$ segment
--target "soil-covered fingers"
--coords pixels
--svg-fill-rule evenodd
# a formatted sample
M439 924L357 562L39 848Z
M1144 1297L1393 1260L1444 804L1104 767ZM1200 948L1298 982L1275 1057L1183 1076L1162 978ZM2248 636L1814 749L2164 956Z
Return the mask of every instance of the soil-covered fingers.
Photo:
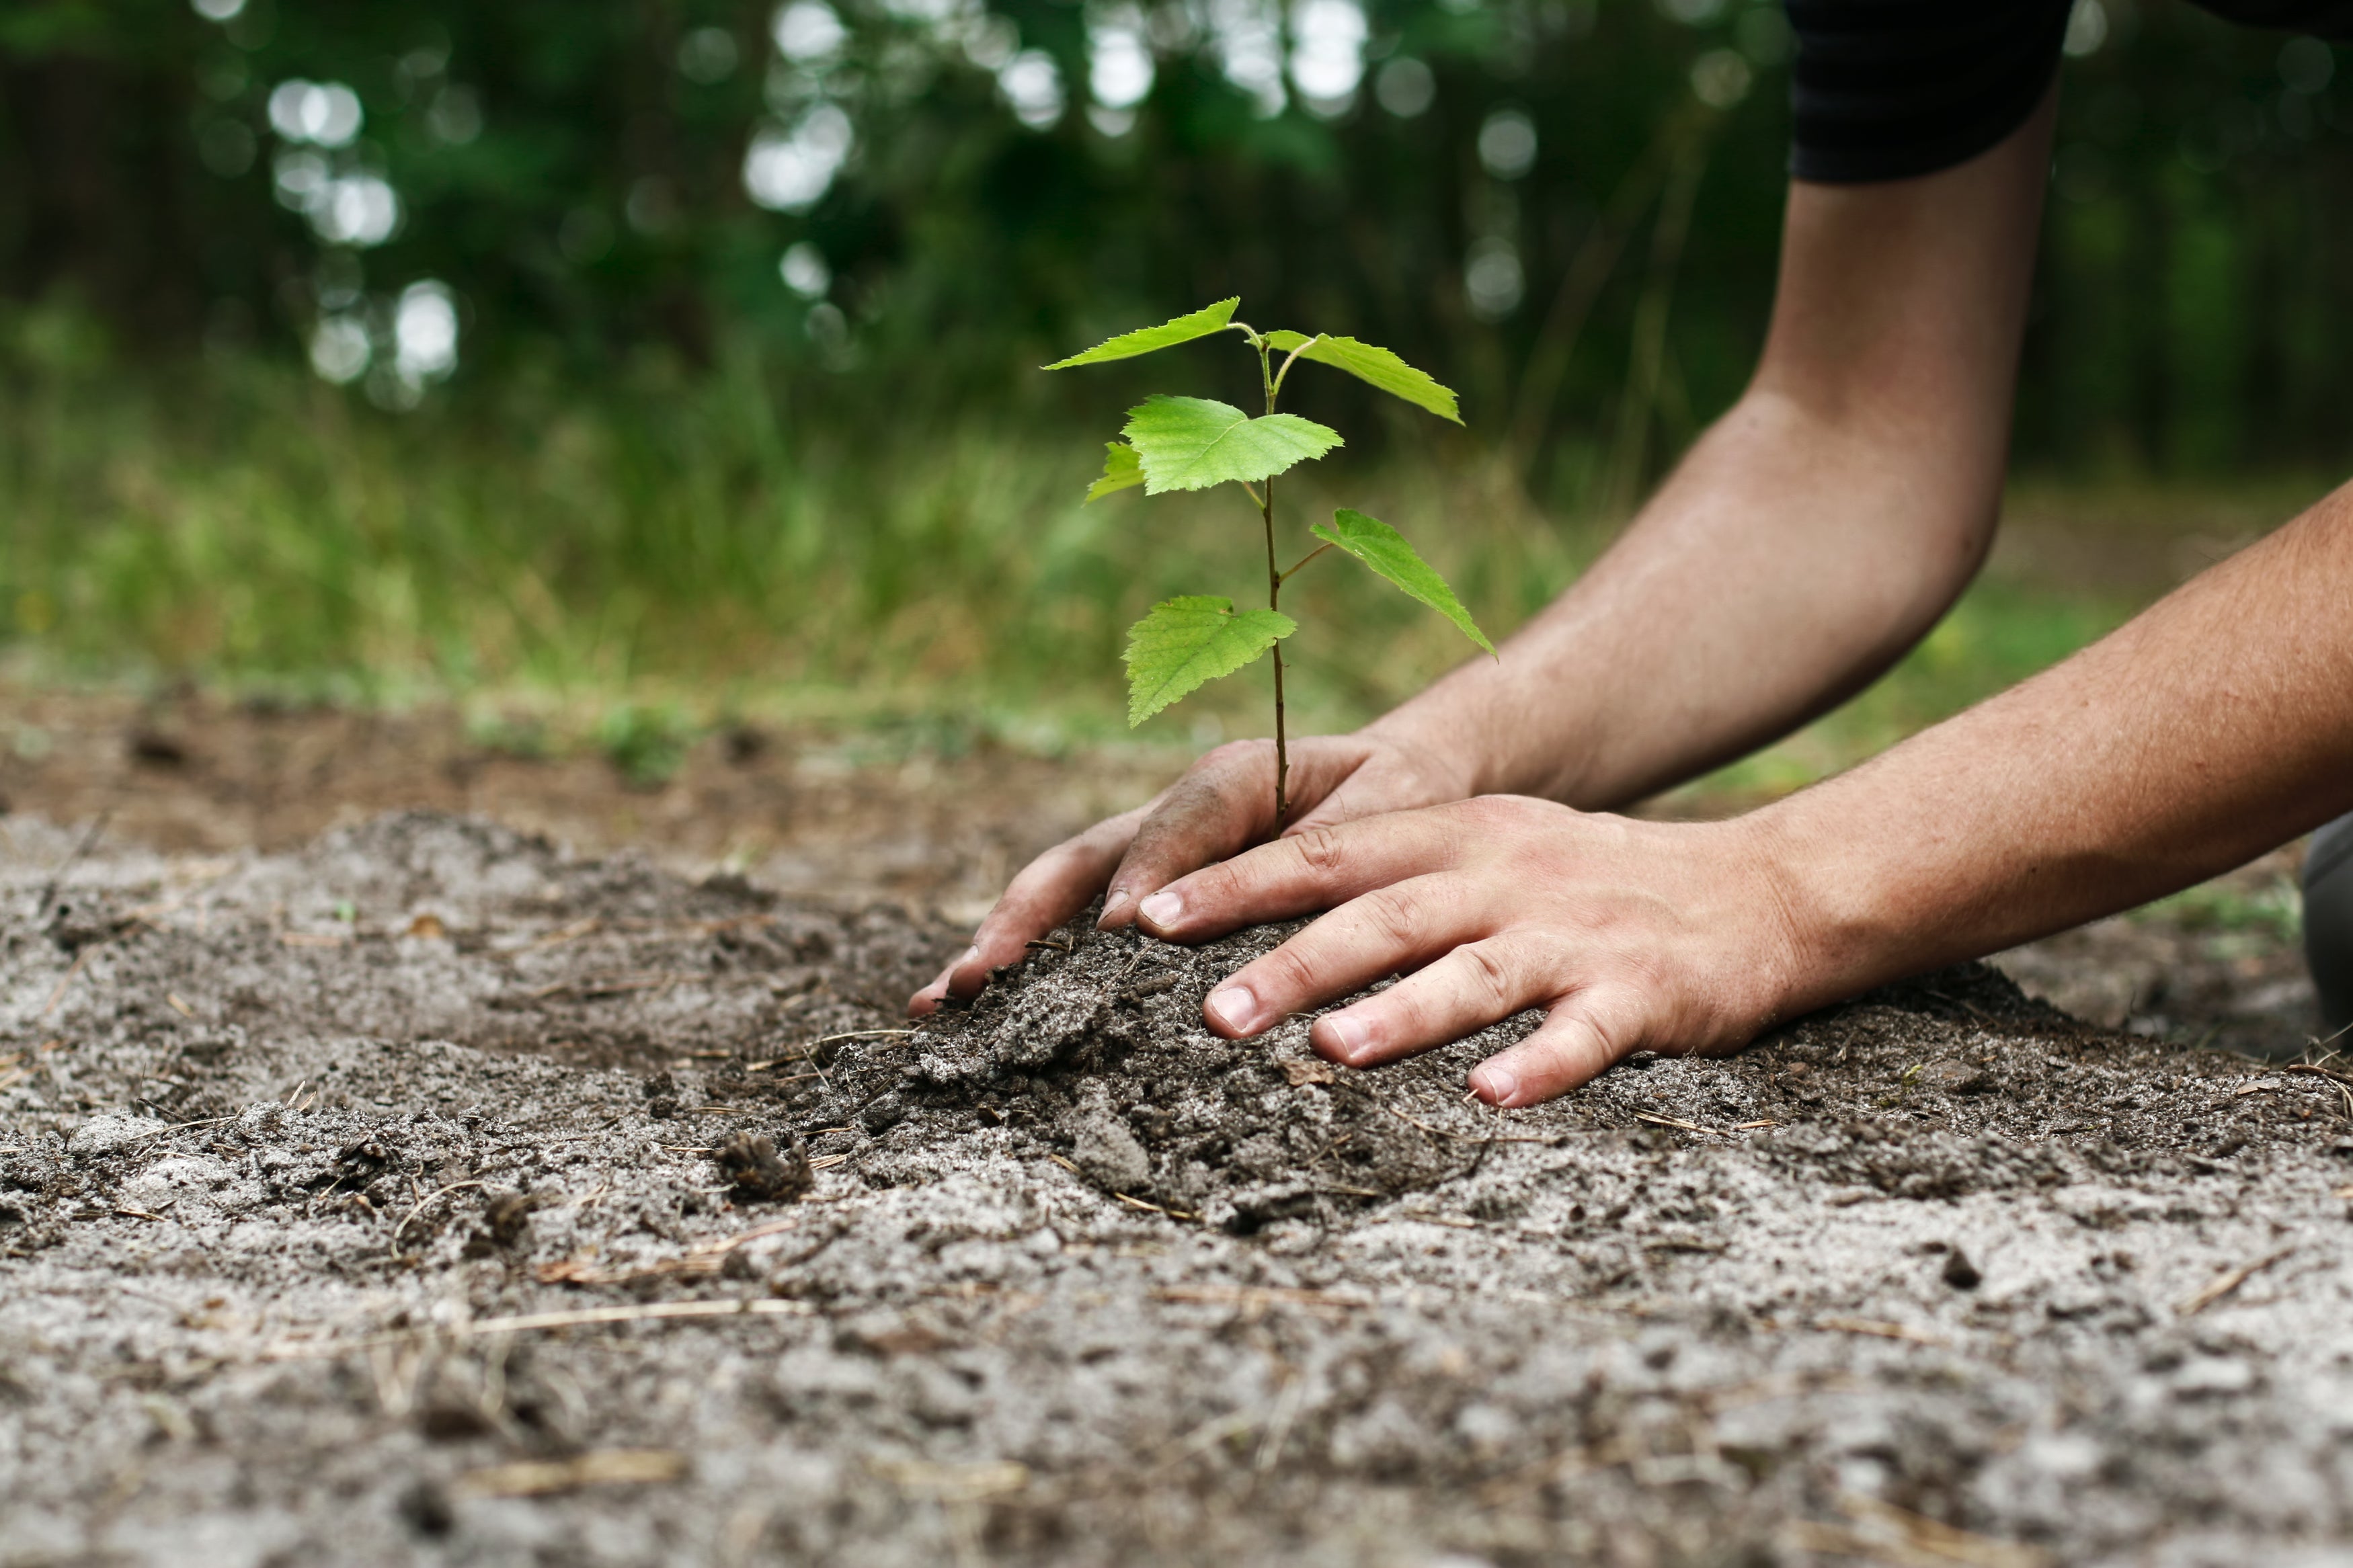
M1484 935L1490 923L1474 886L1456 878L1434 875L1406 879L1352 900L1229 977L1206 998L1203 1015L1213 1029L1231 1038L1258 1034L1296 1013L1360 989L1386 975L1418 969L1453 948Z
M1109 883L1101 926L1110 930L1134 921L1137 903L1180 878L1234 855L1274 835L1275 751L1271 742L1249 741L1229 743L1206 754L1149 809ZM1326 801L1366 761L1367 748L1351 737L1313 737L1293 747L1289 792L1294 812Z
M1141 901L1137 916L1148 931L1166 940L1188 942L1205 941L1242 926L1330 909L1388 884L1451 868L1459 861L1465 825L1460 806L1398 812L1291 835L1220 863L1200 868Z
M1638 998L1598 988L1571 995L1553 1006L1545 1023L1520 1043L1487 1059L1471 1071L1468 1087L1479 1099L1502 1110L1537 1104L1583 1085L1633 1050L1641 1037Z
M968 997L980 992L991 970L1020 960L1029 942L1041 938L1085 908L1103 885L1155 802L1106 820L1039 856L1018 875L984 920L971 946L909 1002L909 1013L915 1017L930 1014L949 994Z
M1320 1055L1351 1067L1370 1067L1456 1040L1531 1006L1558 999L1570 989L1568 955L1560 945L1528 932L1506 932L1462 944L1390 987L1317 1021L1311 1033L1310 1043Z

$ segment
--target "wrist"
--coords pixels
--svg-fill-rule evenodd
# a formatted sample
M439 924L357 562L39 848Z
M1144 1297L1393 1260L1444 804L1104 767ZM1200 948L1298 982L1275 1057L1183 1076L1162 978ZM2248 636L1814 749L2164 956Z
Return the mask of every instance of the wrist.
M1875 854L1868 824L1837 809L1823 811L1819 788L1759 809L1741 818L1757 876L1776 929L1773 1003L1776 1021L1795 1017L1921 968L1920 937L1937 924L1932 910L1895 891L1897 868L1885 855ZM1907 900L1912 904L1905 918L1891 918Z
M1356 733L1358 739L1398 755L1425 784L1431 805L1496 792L1488 780L1490 767L1475 727L1463 724L1423 695L1360 728Z

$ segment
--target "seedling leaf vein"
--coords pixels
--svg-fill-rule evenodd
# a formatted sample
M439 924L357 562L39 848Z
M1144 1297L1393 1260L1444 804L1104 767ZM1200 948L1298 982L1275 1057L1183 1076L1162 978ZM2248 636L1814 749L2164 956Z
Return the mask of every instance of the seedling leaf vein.
M1243 668L1297 629L1295 621L1277 611L1256 609L1236 612L1229 598L1208 595L1185 595L1164 601L1131 628L1125 655L1130 687L1129 722L1133 728L1207 682Z
M1344 336L1324 335L1313 338L1289 330L1266 333L1266 342L1272 350L1285 353L1299 352L1300 357L1344 370L1372 385L1451 422L1461 424L1456 395L1425 373L1409 364L1391 351Z
M1142 465L1147 496L1180 489L1199 489L1228 481L1256 482L1283 472L1301 460L1315 458L1344 444L1336 431L1296 416L1274 413L1255 418L1222 402L1190 397L1155 396L1131 411L1124 434L1135 450Z
M1474 644L1493 658L1497 652L1441 575L1429 565L1396 529L1362 512L1341 508L1331 523L1315 523L1310 533L1348 553L1402 591L1447 617Z

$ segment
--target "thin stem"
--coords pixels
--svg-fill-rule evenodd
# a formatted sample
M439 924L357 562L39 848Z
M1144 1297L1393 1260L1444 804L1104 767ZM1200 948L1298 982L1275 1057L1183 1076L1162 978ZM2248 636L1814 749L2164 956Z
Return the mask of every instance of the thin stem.
M1280 640L1271 647L1277 754L1277 770L1273 837L1280 837L1287 814L1287 781L1288 768L1283 663ZM1277 612L1283 576L1276 563L1272 511L1272 485L1271 477L1267 481L1261 510L1269 575L1269 610Z
M1317 334L1309 338L1290 353L1274 376L1272 386L1273 392L1278 395L1291 367L1306 350L1321 340L1322 334ZM1273 411L1270 401L1270 412Z
M1263 504L1262 500L1259 491L1246 480L1240 481L1249 497L1254 508L1261 508Z
M1281 574L1280 581L1286 582L1319 556L1334 546L1327 542L1321 545L1291 567Z
M1280 837L1288 813L1287 786L1288 764L1282 656L1279 638L1271 647L1277 756L1273 827L1273 836ZM1272 506L1272 476L1266 478L1261 505L1269 582L1269 609L1277 612L1283 576L1276 559ZM1274 414L1280 384L1272 374L1265 342L1261 337L1257 342L1268 415Z

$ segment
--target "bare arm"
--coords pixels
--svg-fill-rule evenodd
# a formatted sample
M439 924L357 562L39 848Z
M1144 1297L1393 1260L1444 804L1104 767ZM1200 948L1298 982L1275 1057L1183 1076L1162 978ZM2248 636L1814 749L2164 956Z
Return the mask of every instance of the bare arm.
M1867 685L1933 626L1980 565L1995 523L2048 150L2049 106L1991 153L1927 179L1855 187L1794 184L1787 213L1781 279L1763 359L1748 393L1696 446L1618 545L1512 641L1500 663L1471 663L1370 728L1472 760L1463 794L1525 793L1593 809L1637 800L1786 733Z
M2265 540L2205 573L2084 653L1842 775L1756 815L1759 829L1778 838L1807 978L1783 1005L1799 1010L1903 973L1994 951L2147 900L2234 867L2353 806L2353 485L2346 486Z

